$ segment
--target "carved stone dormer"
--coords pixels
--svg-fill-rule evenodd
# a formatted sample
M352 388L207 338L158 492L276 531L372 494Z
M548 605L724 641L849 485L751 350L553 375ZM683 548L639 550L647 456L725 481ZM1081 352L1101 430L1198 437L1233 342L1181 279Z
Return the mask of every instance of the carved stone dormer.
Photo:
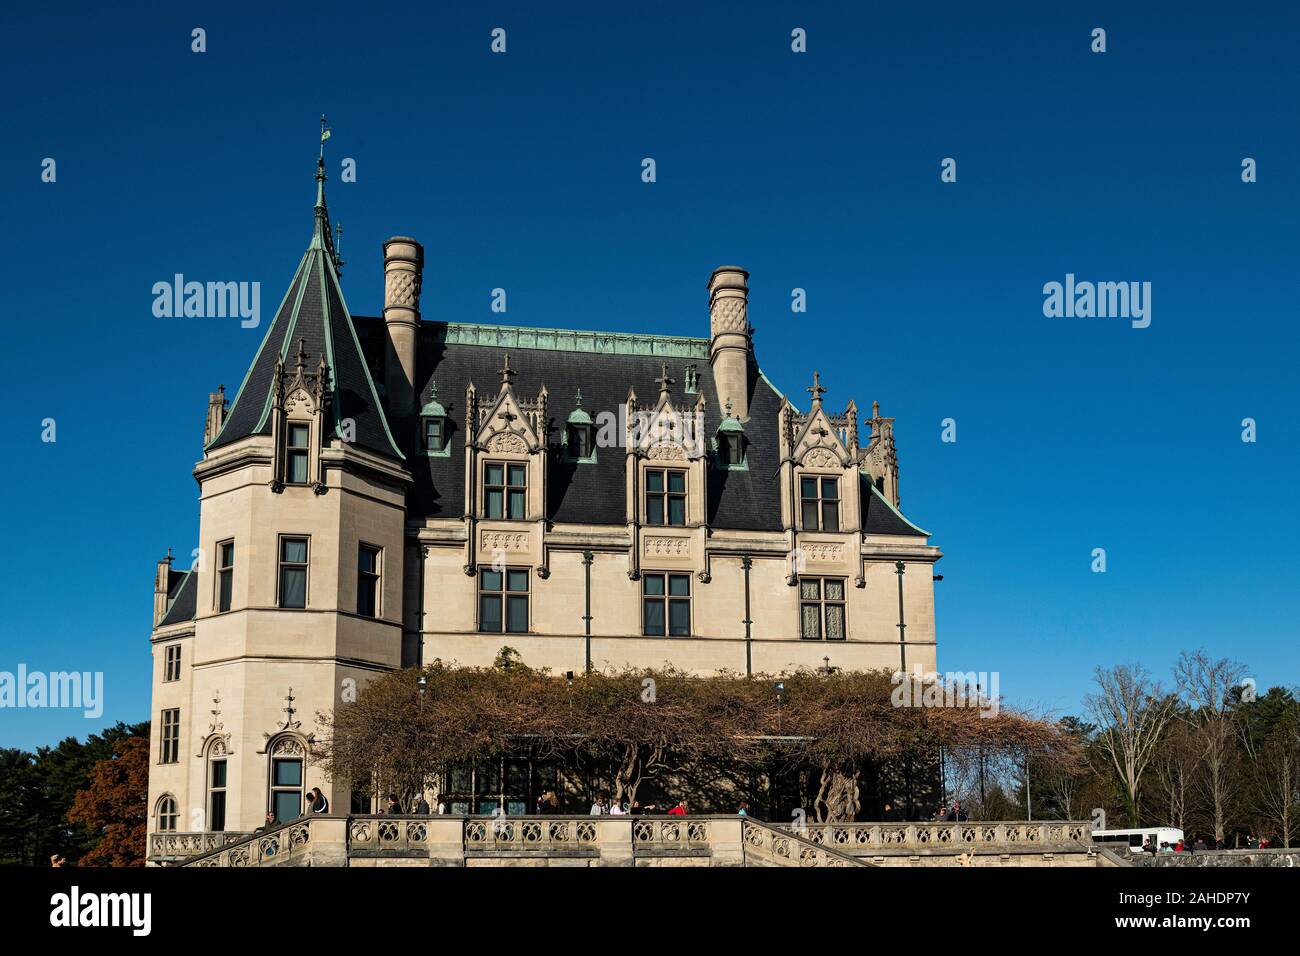
M224 423L228 403L225 397L224 385L219 385L218 390L210 394L205 424L204 441L205 447L218 435Z
M313 372L308 370L305 340L300 338L294 369L286 369L282 358L277 358L273 382L271 415L274 456L272 491L278 493L293 485L311 487L316 494L324 494L326 490L320 452L323 446L328 407L331 401L330 370L323 354Z
M872 417L869 421L872 433L870 443L862 455L862 464L872 483L896 508L900 507L899 470L893 431L895 419L879 416L879 402L872 402Z
M471 383L466 393L468 436L465 453L467 546L465 572L474 575L481 554L512 550L511 560L525 565L537 558L542 528L529 533L517 525L483 526L481 536L477 528L480 522L545 522L546 505L548 414L548 391L544 383L535 397L521 397L513 386L518 373L507 354L503 355L499 390L494 400L480 400ZM538 576L546 577L544 564L538 563ZM502 546L508 540L510 548Z
M658 397L653 405L637 403L635 392L630 390L627 408L627 445L636 455L650 460L688 462L702 457L708 448L704 424L706 400L702 392L698 394L693 405L685 403L679 408L673 400L671 389L676 380L668 375L668 366L664 364L660 375L655 381L659 388Z
M826 390L820 383L819 373L815 372L813 385L807 389L813 397L809 413L803 416L787 404L785 430L792 460L801 467L819 469L844 469L856 464L858 433L856 405L851 401L845 413L831 416L823 407L821 396Z

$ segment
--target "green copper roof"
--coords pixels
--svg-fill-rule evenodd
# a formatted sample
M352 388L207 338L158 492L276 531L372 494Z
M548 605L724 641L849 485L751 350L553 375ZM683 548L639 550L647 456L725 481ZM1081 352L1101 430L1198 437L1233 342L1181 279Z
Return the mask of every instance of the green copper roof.
M299 349L303 349L305 369L314 372L322 355L329 370L330 403L331 413L327 421L330 437L340 437L400 461L404 458L392 435L346 305L338 278L338 258L333 245L324 192L324 160L318 162L316 177L317 189L312 236L288 289L243 380L218 435L206 447L215 448L254 435L271 434L270 415L276 381L277 359L290 375L296 366Z
M444 407L438 400L438 396L436 382L430 382L431 388L430 400L421 408L420 417L446 417L446 412Z
M567 419L567 424L584 425L594 425L593 420L587 412L582 408L582 398L581 389L579 388L575 396L576 406L573 412L571 412Z
M709 339L699 338L558 329L544 329L472 324L427 322L436 341L442 343L525 349L580 352L595 354L618 354L692 358L707 360L709 353Z

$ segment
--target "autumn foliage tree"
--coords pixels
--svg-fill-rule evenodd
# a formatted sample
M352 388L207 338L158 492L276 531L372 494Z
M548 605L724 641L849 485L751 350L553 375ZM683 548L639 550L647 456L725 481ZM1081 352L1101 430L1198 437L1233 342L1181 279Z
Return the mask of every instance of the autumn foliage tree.
M89 786L77 792L67 816L69 822L78 823L101 836L95 846L80 859L79 865L114 866L142 865L145 861L149 759L149 744L147 736L131 736L118 741L112 756L97 762L91 770Z
M817 782L810 815L822 821L852 820L860 807L859 778L864 762L933 760L939 746L1041 753L1046 759L1069 744L1052 724L1004 709L898 707L892 702L890 673L802 671L782 677L781 693L774 692L774 678L749 678L725 673L701 678L672 669L595 672L570 679L526 667L504 651L493 668L459 668L436 662L430 667L392 672L370 681L354 701L318 718L322 728L314 743L315 757L332 777L412 795L447 765L508 755L555 761L571 769L594 768L616 802L630 803L645 781L671 773L694 801L715 778L736 780L777 769L811 771Z

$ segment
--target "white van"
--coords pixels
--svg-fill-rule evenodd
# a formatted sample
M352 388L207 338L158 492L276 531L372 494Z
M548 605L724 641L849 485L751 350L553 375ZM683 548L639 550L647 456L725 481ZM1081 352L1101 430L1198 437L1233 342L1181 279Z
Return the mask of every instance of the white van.
M1163 843L1171 846L1184 839L1184 833L1181 829L1169 827L1143 827L1145 828L1123 829L1092 830L1092 842L1104 845L1110 845L1117 849L1127 847L1135 851L1141 851L1148 839L1158 851Z

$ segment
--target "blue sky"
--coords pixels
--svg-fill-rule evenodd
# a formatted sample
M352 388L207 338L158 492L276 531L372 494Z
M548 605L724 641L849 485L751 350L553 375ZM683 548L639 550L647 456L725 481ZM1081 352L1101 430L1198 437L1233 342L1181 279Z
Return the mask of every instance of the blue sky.
M6 342L0 353L5 624L0 631L0 669L104 671L106 712L91 722L75 711L0 711L0 745L33 746L147 716L153 564L168 545L187 555L197 535L196 461L208 391L238 385L263 333L224 319L155 319L150 287L171 277L262 282L264 312L278 303L309 237L319 115L330 116L330 211L344 223L345 292L355 313L380 309L382 239L410 233L426 245L423 315L430 319L491 323L490 289L507 288L510 324L707 335L706 278L722 262L748 267L757 354L768 376L798 403L818 367L832 407L878 400L897 421L903 508L945 551L937 593L941 670L997 670L1008 702L1077 713L1095 665L1138 660L1164 678L1180 649L1199 647L1244 661L1261 688L1297 682L1297 314L1297 10L1293 4L1104 3L928 4L649 4L467 4L412 16L410 5L321 2L131 9L94 3L5 10L0 39L5 134L0 163ZM1043 317L1043 284L1073 273L1082 279L1152 283L1152 323ZM507 29L507 54L488 52L492 28ZM808 313L790 313L792 288L807 289ZM339 182L341 158L357 160L357 183ZM957 183L940 183L942 158L958 160ZM1258 160L1258 183L1241 183L1242 158ZM1090 31L1107 29L1107 53L1090 52ZM807 54L790 52L793 28L807 29ZM192 28L207 30L207 53L191 53ZM1106 548L1107 573L1091 573L1091 550ZM1244 417L1258 420L1258 442L1240 441ZM957 442L940 442L942 419L957 420ZM656 159L657 183L641 182L642 158ZM41 183L43 158L57 160L57 182ZM57 443L40 442L45 417L57 420Z

